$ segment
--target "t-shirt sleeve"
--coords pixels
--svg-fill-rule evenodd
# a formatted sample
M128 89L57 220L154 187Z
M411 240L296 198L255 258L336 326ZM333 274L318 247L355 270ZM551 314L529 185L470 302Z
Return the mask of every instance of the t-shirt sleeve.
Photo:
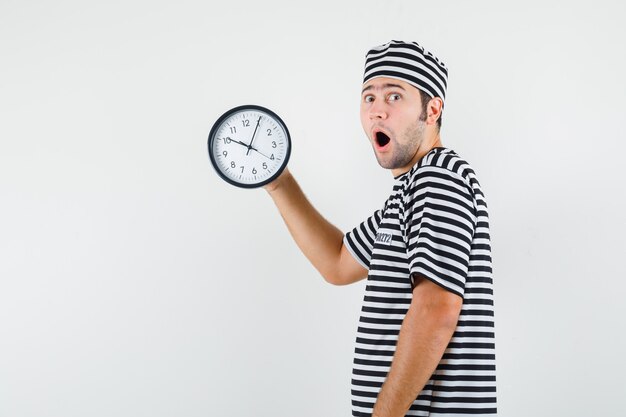
M345 234L343 240L345 246L352 255L364 268L369 269L372 251L376 235L381 219L382 213L382 209L380 209L375 211L372 215L355 228Z
M476 213L472 189L460 175L443 168L426 167L417 172L407 184L403 195L404 211L404 222L403 233L407 250L411 285L413 289L419 275L462 297L464 296L472 241L476 225Z

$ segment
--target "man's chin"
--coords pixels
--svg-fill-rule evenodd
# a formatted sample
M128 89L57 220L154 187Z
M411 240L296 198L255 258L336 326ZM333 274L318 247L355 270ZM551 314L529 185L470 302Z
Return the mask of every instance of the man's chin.
M390 158L391 155L388 155L382 156L376 152L375 154L377 161L382 168L387 169L396 169L393 158Z
M398 158L394 158L392 154L386 154L382 155L376 152L375 154L377 161L382 168L390 170L401 169L399 168L405 169L411 162L410 158L408 161L398 160Z

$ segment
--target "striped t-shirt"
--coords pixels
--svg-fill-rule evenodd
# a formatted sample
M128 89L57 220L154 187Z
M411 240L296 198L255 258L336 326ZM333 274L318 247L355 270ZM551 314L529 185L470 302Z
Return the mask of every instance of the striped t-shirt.
M396 177L392 193L382 208L344 236L344 243L357 261L369 270L356 339L351 388L353 416L370 416L380 390L390 368L401 325L412 299L412 274L419 275L462 297L462 308L456 329L435 371L407 412L406 416L463 415L496 415L496 389L493 288L489 226L486 202L473 169L452 150L440 147L431 150L406 173Z

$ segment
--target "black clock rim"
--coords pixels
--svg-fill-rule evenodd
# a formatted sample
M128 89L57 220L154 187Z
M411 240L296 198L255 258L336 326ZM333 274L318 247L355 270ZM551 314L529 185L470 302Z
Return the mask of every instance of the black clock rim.
M210 131L207 143L208 152L210 160L214 169L221 178L228 183L237 187L247 189L260 188L275 180L283 172L287 165L290 158L292 145L289 131L283 120L275 113L271 110L263 106L250 104L251 105L242 105L232 108L221 115L213 125ZM277 120L282 126L285 132L288 145L288 149L283 162L277 171L269 178L259 183L245 184L235 181L225 175L219 168L211 149L218 128L222 122L233 114L243 110L257 110L266 113Z

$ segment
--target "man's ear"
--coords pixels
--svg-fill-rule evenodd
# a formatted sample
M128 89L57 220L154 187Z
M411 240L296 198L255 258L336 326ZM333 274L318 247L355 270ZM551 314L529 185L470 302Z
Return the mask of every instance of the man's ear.
M440 117L443 109L443 100L439 97L434 97L428 102L427 107L427 117L426 122L429 126L431 124L435 125Z

